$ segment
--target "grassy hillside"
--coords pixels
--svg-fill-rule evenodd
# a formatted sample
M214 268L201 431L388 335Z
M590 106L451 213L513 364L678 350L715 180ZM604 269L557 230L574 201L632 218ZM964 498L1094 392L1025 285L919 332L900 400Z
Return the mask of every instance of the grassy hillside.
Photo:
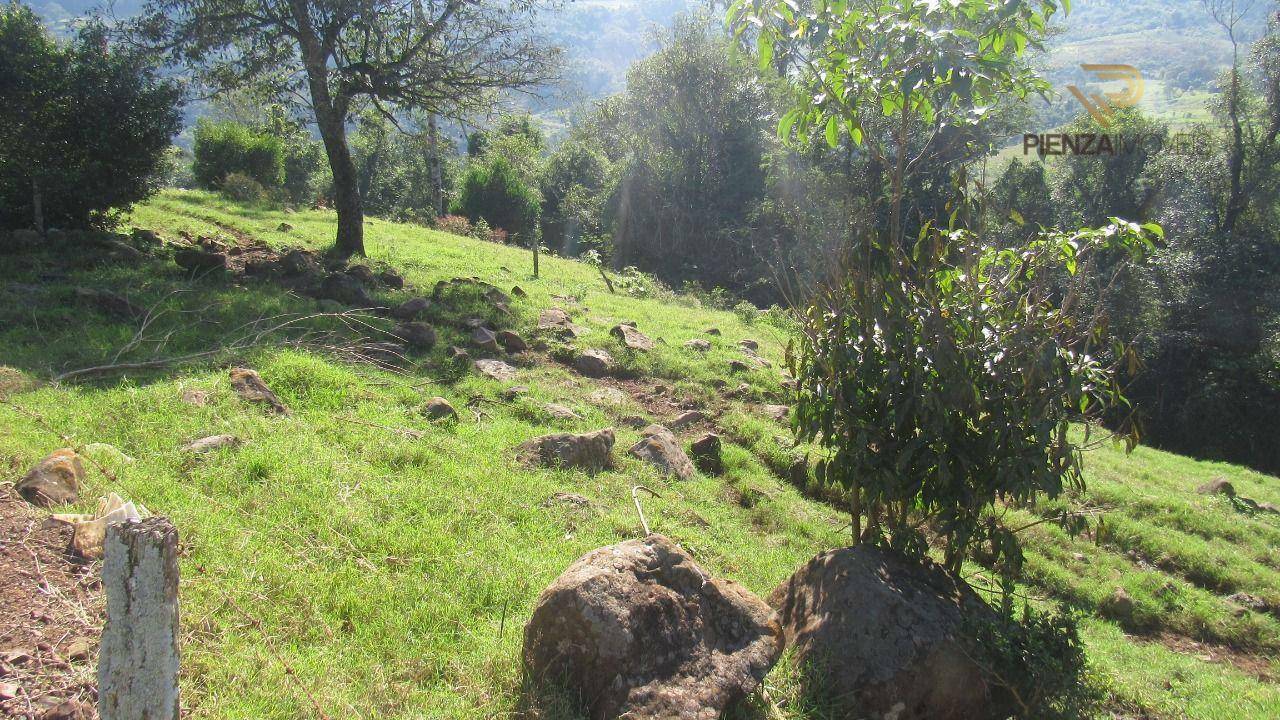
M370 220L366 239L374 268L396 267L411 287L379 298L392 303L429 292L438 280L475 275L506 290L517 284L528 292L494 321L530 336L540 310L560 305L589 331L574 346L607 348L622 365L623 380L590 381L540 352L520 360L515 382L492 382L445 359L445 348L465 341L459 319L491 311L483 303L437 303L430 312L443 337L435 350L398 371L340 359L313 344L255 346L188 363L57 384L47 380L72 368L186 355L242 337L253 320L336 309L266 281L192 280L176 267L167 248L138 261L110 262L90 252L0 258L0 364L12 368L0 377L0 461L9 481L68 437L77 444L109 443L135 460L102 459L114 480L93 469L83 505L112 490L175 520L183 539L184 704L193 718L503 718L520 709L520 633L540 590L585 551L640 534L629 488L641 482L663 494L645 503L651 525L689 549L705 567L765 595L812 554L844 543L849 528L840 511L811 499L783 478L795 453L786 427L760 410L763 403L784 402L778 369L786 336L762 319L706 309L689 297L610 295L593 267L544 257L541 280L531 279L528 252L403 225ZM1276 479L1140 448L1132 457L1107 446L1089 452L1089 494L1069 501L1105 512L1102 534L1072 539L1043 524L1029 530L1032 602L1064 604L1080 612L1093 663L1116 717L1231 718L1280 716L1280 692L1275 684L1280 618L1227 599L1242 592L1280 609L1280 517L1225 498L1197 495L1195 487L1215 477L1227 477L1244 497L1280 504ZM183 233L319 248L329 242L335 219L330 212L286 213L239 207L206 194L170 192L136 211L130 222L172 240ZM669 482L624 452L639 436L620 422L629 415L664 422L690 406L705 410L726 438L724 476ZM618 427L617 469L596 475L524 468L514 460L514 446L539 434ZM230 364L252 365L294 411L290 417L272 417L236 398L226 380ZM153 313L150 324L116 319L77 300L77 287L114 289ZM769 697L788 719L819 717L799 704L785 663L768 680ZM607 333L612 324L630 319L660 344L651 354L628 355ZM743 338L755 338L774 367L730 373ZM233 433L245 444L197 458L180 450L191 439ZM432 424L420 412L428 398L448 398L462 415L457 423ZM582 419L556 420L543 406L551 401L572 408ZM705 356L681 347L689 338L707 338L713 347ZM202 407L181 400L188 389L209 393ZM503 388L528 385L528 394L507 402ZM557 492L581 495L589 506L556 500ZM768 717L760 699L740 717ZM1132 598L1130 609L1111 601L1118 587ZM1009 522L1030 524L1037 515L1018 511ZM371 317L371 336L390 323Z

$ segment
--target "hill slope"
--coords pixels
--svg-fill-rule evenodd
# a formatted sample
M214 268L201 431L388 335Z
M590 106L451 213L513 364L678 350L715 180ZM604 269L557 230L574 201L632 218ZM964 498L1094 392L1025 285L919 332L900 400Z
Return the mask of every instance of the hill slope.
M11 482L42 456L65 444L109 443L135 461L104 455L81 497L86 510L98 495L115 491L175 520L183 541L184 704L193 718L505 718L519 708L521 631L539 591L580 554L640 534L629 491L641 482L663 494L645 503L651 524L689 549L708 568L765 595L811 555L846 542L843 515L784 480L795 454L785 425L770 418L762 405L784 401L777 370L786 336L763 318L705 309L686 296L609 294L595 268L543 257L541 280L531 279L526 251L375 220L366 229L374 269L396 268L410 288L381 291L379 301L399 302L454 277L477 276L502 288L523 287L508 316L480 296L445 296L427 312L442 336L434 351L383 367L351 358L349 326L374 339L390 324L381 318L311 317L257 345L234 344L267 323L345 309L268 280L192 278L174 266L170 247L149 247L144 258L116 261L90 250L0 259L0 393L0 465ZM1280 642L1280 517L1225 498L1198 495L1195 487L1220 475L1254 501L1280 503L1275 478L1140 448L1132 457L1105 446L1088 454L1090 492L1070 502L1106 511L1101 536L1071 539L1043 524L1029 531L1033 602L1063 602L1081 612L1090 653L1117 717L1280 717L1275 658ZM174 242L182 234L220 236L227 244L319 247L329 243L335 218L328 212L289 213L239 207L202 193L169 192L136 211L131 222ZM587 332L572 345L608 349L620 363L619 379L589 380L556 360L565 347L508 359L518 368L515 380L497 383L445 358L447 345L466 345L465 318L481 315L530 338L540 310L563 306ZM630 416L665 422L692 406L711 418L681 432L686 440L715 426L726 438L724 475L669 482L624 451L639 437L623 423ZM598 474L528 469L513 458L517 444L546 432L593 430L617 427L616 469ZM230 364L254 366L293 412L275 417L237 399L226 379ZM236 346L189 362L47 382L69 369L179 357L230 344ZM770 697L789 719L818 717L796 702L793 678L783 664L768 679ZM607 329L627 319L660 343L651 353L625 353ZM78 288L114 289L151 319L123 319ZM730 372L743 338L756 339L773 367ZM234 433L244 444L199 457L180 449L195 438ZM459 422L431 423L421 409L432 396L444 396L459 410ZM1133 601L1123 613L1109 600L1120 586ZM547 403L565 405L580 417L557 420ZM682 347L692 337L712 343L706 355ZM507 401L503 390L527 385L527 393ZM742 709L739 717L767 717L759 707Z

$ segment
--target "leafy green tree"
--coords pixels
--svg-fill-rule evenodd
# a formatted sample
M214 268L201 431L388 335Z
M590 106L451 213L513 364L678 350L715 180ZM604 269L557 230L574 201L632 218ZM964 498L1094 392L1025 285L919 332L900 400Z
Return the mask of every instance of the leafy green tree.
M117 213L154 193L167 165L167 154L172 137L180 128L179 91L175 84L161 79L145 57L122 46L110 45L106 29L98 23L88 23L68 45L51 38L29 8L12 2L0 7L0 150L0 227L78 228L111 224Z
M351 141L358 175L360 191L369 212L377 215L410 221L427 222L435 218L440 208L442 187L448 168L443 169L439 182L435 176L435 154L429 123L404 121L398 126L381 114L371 110L360 115Z
M522 181L517 171L503 155L495 154L482 162L471 164L462 178L460 192L453 208L454 213L464 215L472 221L483 220L496 229L504 230L516 236L523 242L535 241L541 209L541 199L536 188L529 186Z
M278 137L230 120L216 121L200 118L195 128L193 151L194 156L193 173L198 185L210 189L220 189L228 176L238 174L249 178L266 188L280 188L285 180L285 157L283 141Z
M285 3L268 0L150 0L134 30L139 40L167 53L169 60L199 69L199 79L217 90L261 86L270 97L296 97L313 115L330 164L338 221L336 251L344 255L363 254L363 203L347 135L349 121L367 104L420 110L434 116L462 117L491 108L497 92L540 86L555 76L559 52L544 45L534 20L542 9L556 4L555 0L424 0L414 3L373 3L362 0L301 0Z

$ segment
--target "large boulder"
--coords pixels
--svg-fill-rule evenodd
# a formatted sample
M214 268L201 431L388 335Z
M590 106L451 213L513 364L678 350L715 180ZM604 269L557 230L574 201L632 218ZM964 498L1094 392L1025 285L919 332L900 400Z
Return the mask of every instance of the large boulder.
M574 368L582 375L593 378L602 378L613 372L614 366L613 358L608 352L598 349L589 349L578 355L574 360Z
M73 449L65 448L54 452L35 465L15 486L15 490L31 504L41 507L47 507L77 502L80 483L84 480L85 472L81 458Z
M612 427L591 433L578 435L561 433L536 438L521 445L517 453L520 460L527 464L551 467L581 469L591 472L599 472L612 466L612 451L615 441L615 435Z
M642 430L643 438L629 450L630 455L655 465L667 475L673 475L682 480L688 480L694 477L695 473L693 464L672 432L663 426L653 425Z
M1008 716L1000 691L972 658L975 649L962 633L966 617L994 616L993 611L963 582L935 564L923 565L866 544L832 551L817 556L776 589L768 601L778 612L786 640L810 693L841 710L832 717L877 720L997 720Z
M592 551L577 561L542 593L525 631L523 657L531 679L571 690L584 704L593 720L620 718L670 718L716 720L730 706L752 693L779 658L783 648L775 615L766 604L736 583L709 577L682 549L660 534Z

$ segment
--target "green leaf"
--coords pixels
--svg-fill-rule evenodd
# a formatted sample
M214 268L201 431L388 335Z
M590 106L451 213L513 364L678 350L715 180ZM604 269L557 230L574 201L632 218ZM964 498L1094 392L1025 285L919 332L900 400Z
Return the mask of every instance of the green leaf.
M826 141L830 147L834 148L839 145L839 119L834 115L829 117L826 125L825 132Z

